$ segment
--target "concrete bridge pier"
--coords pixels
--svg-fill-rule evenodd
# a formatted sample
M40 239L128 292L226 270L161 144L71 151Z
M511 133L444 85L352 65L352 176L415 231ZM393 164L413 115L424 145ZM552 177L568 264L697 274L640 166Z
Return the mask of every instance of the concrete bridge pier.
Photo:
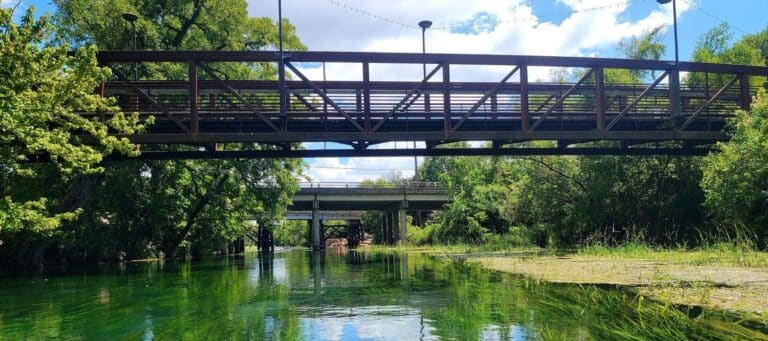
M397 211L399 239L398 240L400 243L405 244L407 239L407 213L406 209L408 208L408 200L403 200L398 211Z
M319 201L314 200L312 204L312 246L313 250L320 250L322 246L321 239L321 229L319 209Z

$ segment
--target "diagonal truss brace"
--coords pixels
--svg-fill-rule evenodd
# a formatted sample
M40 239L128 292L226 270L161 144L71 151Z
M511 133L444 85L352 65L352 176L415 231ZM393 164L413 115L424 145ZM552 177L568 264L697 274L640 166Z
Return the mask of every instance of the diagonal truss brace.
M609 123L606 127L606 131L611 129L633 108L652 90L665 78L669 75L669 71L665 71L650 85L645 89L628 105L615 117Z
M244 105L257 116L272 129L275 131L280 131L279 127L278 127L267 117L261 113L259 109L248 101L239 93L228 84L221 79L213 70L204 63L198 62L197 65L202 69L210 76L226 89L225 90L234 96Z
M583 77L563 94L556 102L531 125L530 130L535 130L545 119L548 116L560 105L564 102L567 97L576 89L580 86L592 76L594 72L594 69L590 69Z
M736 76L722 87L718 92L711 97L703 106L698 109L680 126L680 130L685 130L689 125L693 123L695 119L715 101L724 94L726 90L732 86L735 82L739 80L740 76Z
M351 116L329 97L327 96L326 92L317 86L313 83L302 73L294 66L290 62L286 62L285 65L287 67L295 74L301 79L304 84L312 88L312 90L320 96L326 103L330 105L356 128L360 131L364 131L363 127L355 121L355 119Z
M192 132L182 121L175 117L170 113L169 109L164 106L158 102L148 94L141 89L132 82L127 80L127 79L123 74L116 70L113 70L113 72L118 78L122 82L127 85L135 92L149 102L153 106L159 110L166 116L175 124L183 130L188 133Z
M405 97L388 112L377 125L372 128L372 131L376 131L390 118L400 109L400 107L409 102L407 106L410 106L418 97L411 99L411 97L419 92L427 83L443 66L443 64L438 64L431 72L427 74L421 82L415 87L407 92Z
M475 103L468 112L461 117L461 118L452 128L453 131L457 131L460 126L482 106L484 102L488 100L492 96L497 94L501 86L509 80L520 68L520 66L516 66L498 83L489 91L482 96L480 100Z

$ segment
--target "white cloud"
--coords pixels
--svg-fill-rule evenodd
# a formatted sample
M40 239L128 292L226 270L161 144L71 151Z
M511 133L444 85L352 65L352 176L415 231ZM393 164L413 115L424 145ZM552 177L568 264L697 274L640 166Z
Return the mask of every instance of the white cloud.
M415 24L423 19L430 19L435 23L427 32L427 51L439 53L516 54L526 55L593 56L599 50L609 49L622 39L638 35L659 25L672 25L672 6L660 5L636 21L624 19L630 2L617 0L548 0L569 7L574 12L555 23L550 17L536 18L530 1L518 0L355 0L283 0L283 15L296 25L298 37L313 51L421 52L421 30ZM375 158L324 159L311 160L312 164L329 168L309 168L309 174L318 181L355 181L383 176L387 171L340 169L330 168L413 169L413 158ZM420 80L421 68L415 65L372 65L371 76L373 80ZM451 33L448 27L471 18L482 10L498 17L498 24L494 30L470 34ZM489 81L500 80L510 69L503 67L457 67L452 72L453 80L474 80ZM327 80L361 80L360 65L341 64L326 64ZM277 1L263 1L249 0L250 15L277 17ZM531 68L530 79L549 79L550 68ZM322 68L305 68L301 71L311 79L321 80L323 76ZM678 1L678 16L691 9L688 1ZM366 11L370 15L346 9L336 4L342 4ZM371 17L373 15L393 20L398 23L391 23ZM410 170L401 173L408 178L414 172ZM440 81L439 73L433 80Z

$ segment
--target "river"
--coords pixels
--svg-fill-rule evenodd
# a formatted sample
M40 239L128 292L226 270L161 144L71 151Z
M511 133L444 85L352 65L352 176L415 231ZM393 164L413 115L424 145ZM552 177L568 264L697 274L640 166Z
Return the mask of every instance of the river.
M102 265L88 270L68 270L56 276L32 276L0 280L0 340L41 339L221 340L226 339L285 340L518 340L538 339L597 340L637 337L644 339L671 339L766 338L766 325L722 313L668 306L640 298L628 292L614 288L543 283L529 278L490 271L455 261L414 254L361 251L329 251L318 253L298 249L267 256L257 254L190 262L151 262Z

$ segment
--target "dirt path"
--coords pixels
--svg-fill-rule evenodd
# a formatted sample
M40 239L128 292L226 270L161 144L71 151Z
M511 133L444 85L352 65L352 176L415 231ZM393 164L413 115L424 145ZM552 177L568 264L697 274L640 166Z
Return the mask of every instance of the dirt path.
M488 268L500 271L521 274L551 282L593 284L613 284L631 287L641 294L670 303L696 305L719 309L764 314L768 314L768 269L719 266L702 266L638 259L624 259L608 257L575 255L563 257L547 256L525 257L470 257L466 261L478 263Z

